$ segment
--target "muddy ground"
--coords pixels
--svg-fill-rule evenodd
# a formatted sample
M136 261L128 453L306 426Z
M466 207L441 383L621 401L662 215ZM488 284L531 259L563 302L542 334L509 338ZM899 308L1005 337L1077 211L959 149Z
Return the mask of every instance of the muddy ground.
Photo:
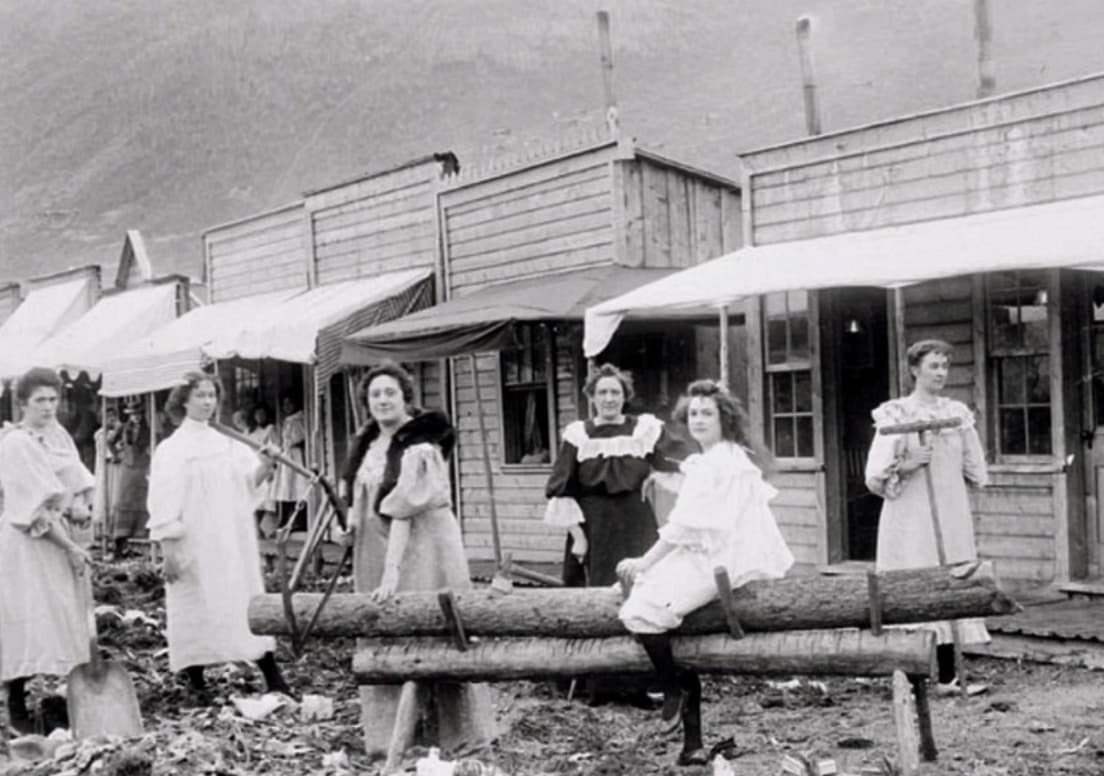
M353 645L348 640L312 641L304 658L297 663L281 648L288 675L297 692L317 694L333 701L333 718L306 722L294 704L276 710L261 720L250 720L233 705L232 698L259 698L264 685L252 667L233 665L210 673L217 689L216 706L190 709L184 687L168 671L160 577L141 561L100 568L96 584L102 642L114 659L124 662L135 682L148 733L140 740L61 744L52 758L34 763L16 757L9 730L0 744L0 774L138 776L149 774L372 774L379 766L365 758L357 724L359 710L349 668ZM1104 775L1104 673L1045 665L981 659L970 661L971 679L989 684L989 693L967 700L932 698L932 710L939 762L922 768L924 774L972 774L976 776ZM889 681L837 678L787 685L783 676L777 682L744 678L708 679L704 698L707 747L719 746L738 776L777 776L785 754L799 753L834 759L842 772L858 773L863 766L883 768L896 757ZM502 732L492 751L478 759L506 774L710 774L712 767L678 768L673 763L679 747L678 735L660 734L657 714L620 706L588 707L549 683L513 683L494 686L495 706ZM64 689L41 679L31 688L35 697ZM406 764L412 772L418 751L414 751ZM0 726L7 729L6 711L0 710ZM56 744L36 742L48 750Z

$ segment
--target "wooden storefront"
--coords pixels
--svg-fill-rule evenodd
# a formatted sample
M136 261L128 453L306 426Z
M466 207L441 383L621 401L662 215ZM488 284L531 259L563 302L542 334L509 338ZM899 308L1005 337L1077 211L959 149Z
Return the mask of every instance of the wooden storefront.
M955 345L947 393L974 408L991 467L991 486L972 497L980 555L995 561L999 575L1014 585L1029 586L1098 577L1102 569L1101 468L1104 464L1104 382L1104 279L1094 273L1052 269L981 273L921 283L896 291L855 287L762 296L748 308L749 407L781 460L779 521L799 561L809 567L871 559L879 502L862 487L862 467L872 432L869 412L884 398L908 390L902 354L909 344L930 336ZM1081 198L1104 193L1104 76L1096 76L763 149L743 155L744 229L752 245L767 245Z
M500 284L517 283L519 288L595 268L678 269L718 256L740 245L740 202L737 184L633 147L630 142L600 141L489 171L472 170L445 179L438 198L444 286L448 300L489 292ZM582 390L587 368L581 352L582 326L579 318L532 324L522 330L514 349L479 354L476 360L481 404L477 402L469 359L452 359L452 411L461 432L458 456L458 506L469 556L475 560L492 560L491 495L486 484L481 431L486 431L503 550L519 561L557 563L562 559L563 535L543 525L544 488L564 425L589 414ZM631 410L666 414L686 382L705 373L715 376L719 338L715 320L633 326L596 361L611 361L634 372L639 395ZM743 337L742 319L733 319L733 338ZM738 381L746 371L741 361L731 371ZM482 425L476 412L483 406Z

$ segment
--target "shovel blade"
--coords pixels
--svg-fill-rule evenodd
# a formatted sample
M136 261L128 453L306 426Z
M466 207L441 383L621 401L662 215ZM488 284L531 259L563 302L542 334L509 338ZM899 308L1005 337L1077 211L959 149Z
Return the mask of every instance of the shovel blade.
M130 677L124 667L112 662L102 662L96 671L91 664L85 664L72 669L68 677L67 704L73 738L78 740L103 735L119 736L124 738L137 737L143 735L143 726L136 694Z

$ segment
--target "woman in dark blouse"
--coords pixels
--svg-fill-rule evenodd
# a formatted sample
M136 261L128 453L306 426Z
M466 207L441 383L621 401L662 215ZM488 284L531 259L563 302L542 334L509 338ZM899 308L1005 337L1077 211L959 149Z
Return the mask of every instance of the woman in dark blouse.
M565 428L554 468L546 486L547 505L545 522L568 530L562 576L566 586L605 586L617 583L616 565L624 558L637 557L648 550L659 537L656 517L644 494L645 482L660 472L676 478L680 461L697 450L695 445L670 435L660 420L651 414L632 415L623 413L624 405L634 396L631 375L607 363L590 374L584 389L598 412L591 420L573 422ZM589 685L590 703L599 703L621 693L613 692L615 685L630 690L631 700L647 698L638 683L591 681Z

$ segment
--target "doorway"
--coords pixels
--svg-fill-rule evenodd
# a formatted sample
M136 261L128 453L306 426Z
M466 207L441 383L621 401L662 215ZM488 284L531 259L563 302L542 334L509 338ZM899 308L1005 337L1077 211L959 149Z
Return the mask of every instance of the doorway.
M872 561L875 557L878 523L882 500L867 490L864 475L866 459L874 433L871 411L890 397L890 371L886 291L879 288L852 287L838 289L835 301L836 374L838 381L837 402L843 529L841 533L843 558L855 561Z

